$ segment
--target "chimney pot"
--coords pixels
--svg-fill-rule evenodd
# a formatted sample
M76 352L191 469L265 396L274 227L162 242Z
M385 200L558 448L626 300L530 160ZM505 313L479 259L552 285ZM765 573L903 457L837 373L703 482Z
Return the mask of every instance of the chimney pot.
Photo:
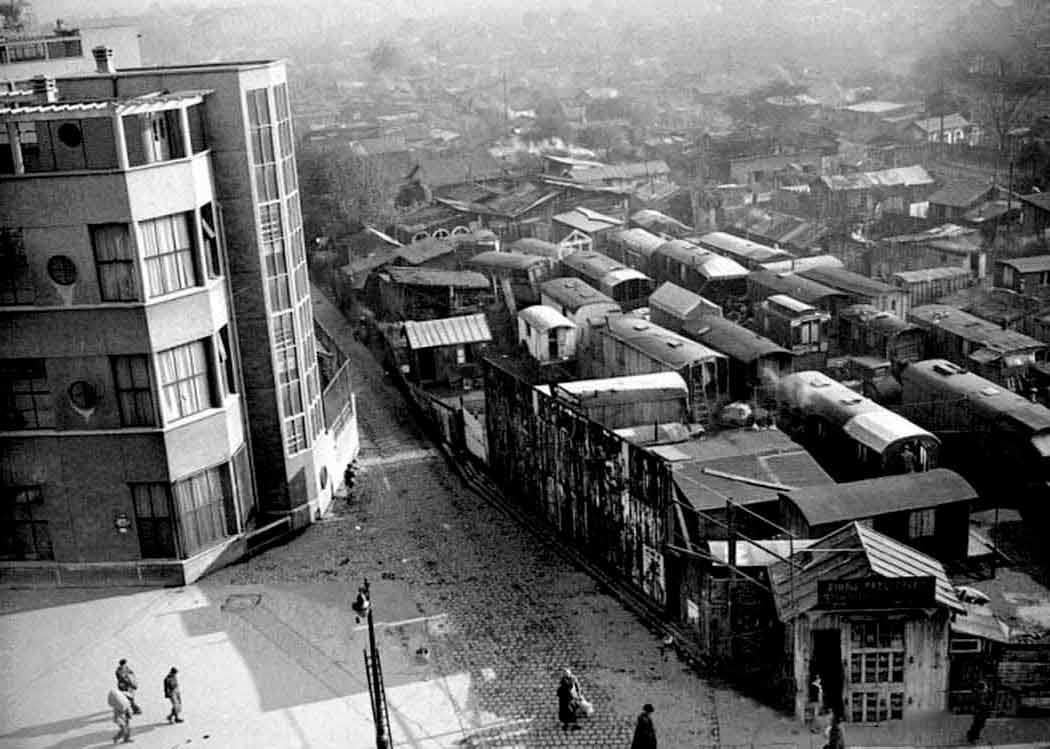
M57 101L58 97L58 93L55 78L48 75L38 75L32 79L34 97L42 103L53 103Z
M96 72L104 74L111 74L117 72L113 63L113 52L112 48L101 45L93 48L92 51L96 64Z

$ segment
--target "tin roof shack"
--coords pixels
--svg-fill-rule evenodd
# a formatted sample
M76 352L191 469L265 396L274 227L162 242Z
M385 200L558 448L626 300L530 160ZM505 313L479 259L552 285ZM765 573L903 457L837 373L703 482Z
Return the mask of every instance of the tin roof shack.
M481 359L492 338L485 316L480 314L421 321L408 321L403 324L403 332L408 363L401 365L407 380L428 386L448 384L454 386L469 379L474 380L479 376Z
M996 260L995 281L996 285L1022 293L1030 291L1035 287L1050 285L1050 255L1039 255L1034 256Z
M1042 238L1050 227L1050 192L1042 192L1018 197L1021 204L1021 220L1024 233L1030 235L1035 235Z
M485 275L491 279L493 290L501 297L513 315L519 307L540 303L540 284L551 275L553 260L542 256L508 252L489 251L478 254L466 262L468 267Z
M545 280L540 286L541 303L554 309L574 322L578 326L581 345L589 339L589 332L592 324L603 321L608 316L622 314L622 308L609 296L591 286L582 280L576 278L560 277Z
M393 236L396 240L405 244L431 237L440 238L451 236L454 231L469 231L469 218L460 212L443 205L425 205L402 214L395 220Z
M782 261L789 261L795 258L793 254L784 250L777 249L725 232L712 232L698 237L695 241L699 246L735 260L749 270L753 270L760 267L766 263Z
M1047 344L1018 332L1003 329L988 321L950 306L941 304L932 304L914 308L908 319L926 331L926 356L942 357L1016 392L1025 392L1035 364L1046 359Z
M954 613L964 611L940 562L857 522L852 522L822 538L810 548L770 567L770 580L778 618L784 627L783 674L793 686L793 711L798 719L819 708L812 683L820 676L824 706L837 711L853 723L871 723L920 717L947 709L949 621Z
M773 247L785 249L804 255L819 251L827 228L818 223L786 213L749 207L736 217L727 230L736 235Z
M494 297L488 281L483 275L473 272L401 267L390 266L379 273L380 316L386 319L432 319L482 311L493 302Z
M613 230L606 238L605 251L609 256L630 267L652 276L651 259L655 251L667 240L645 229L639 228Z
M659 428L664 425L680 425L686 423L689 411L688 388L681 376L673 372L662 372L650 374L600 379L571 381L536 386L542 391L569 405L589 418L619 433L635 444L657 443L665 432Z
M621 316L608 318L605 323L592 327L592 344L586 354L581 354L581 373L602 377L642 374L666 371L678 372L690 387L690 421L706 425L713 412L717 412L728 399L728 361L725 355L664 328L634 317Z
M818 267L807 269L798 273L806 278L839 290L848 295L854 303L870 304L881 310L905 317L908 311L907 295L903 290L877 280L841 268Z
M583 207L577 207L569 211L552 216L551 239L569 249L570 252L581 251L593 251L603 249L606 238L611 232L623 227L623 220Z
M951 266L965 268L974 278L981 279L987 275L987 253L984 240L977 230L953 224L947 224L917 233L885 237L866 246L863 264L869 275L885 278L896 272Z
M576 356L578 328L575 323L551 307L543 305L533 305L518 312L518 342L524 345L532 357L541 364L562 364L574 360Z
M833 479L803 447L779 430L731 429L685 442L651 447L652 452L673 463L675 488L679 500L686 505L691 538L704 541L728 538L729 508L733 507L733 529L747 538L766 538L783 533L783 529L775 523L779 513L779 492L807 487L833 485Z
M869 304L855 304L841 310L838 319L838 353L873 357L896 364L920 360L924 354L925 333L921 328L893 314L879 310Z
M685 323L682 334L726 355L729 363L729 396L735 400L755 401L762 405L769 399L775 400L775 384L779 377L792 371L794 357L791 352L757 333L729 320L719 317L710 317Z
M457 269L459 264L456 254L456 245L450 238L443 238L427 237L397 248L397 257L394 261L394 265L409 267L422 267L438 269L453 270Z
M977 499L977 491L955 471L939 468L924 472L886 476L853 482L781 493L779 523L798 537L818 538L852 521L864 522L875 530L923 552L945 563L965 560L968 553L970 508Z
M874 218L882 213L910 214L912 204L924 201L935 188L935 182L922 166L915 165L879 171L827 176L813 180L810 185L810 194L820 216L850 221L865 221Z
M1004 191L996 185L988 183L987 179L977 179L972 178L953 180L930 195L928 199L929 205L927 216L928 220L939 222L960 221L966 213L986 202L1007 195Z
M790 272L776 272L764 269L752 271L747 277L748 295L754 305L775 294L783 294L811 305L834 316L840 308L851 303L849 294L823 283L811 280L804 276Z
M823 369L826 364L829 347L829 331L830 315L811 305L784 294L773 294L754 307L756 328L771 340L788 350L794 357L792 366L796 369Z
M721 307L699 295L668 281L659 286L650 296L648 302L650 313L650 319L653 323L677 332L683 332L684 325L689 322L712 316L721 318L723 315Z
M943 297L956 292L971 285L971 274L968 269L956 266L950 267L939 267L917 270L894 272L890 278L890 283L907 291L909 308L938 301Z

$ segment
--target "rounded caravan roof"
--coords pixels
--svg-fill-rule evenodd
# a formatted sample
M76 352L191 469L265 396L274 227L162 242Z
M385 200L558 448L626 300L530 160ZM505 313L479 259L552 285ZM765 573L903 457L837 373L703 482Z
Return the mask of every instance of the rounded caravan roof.
M651 280L648 276L635 269L627 267L623 267L611 271L604 275L601 280L604 285L610 288L620 283L633 280Z
M814 371L804 371L786 375L780 379L777 386L778 400L804 412L819 416L846 432L850 437L880 453L893 443L903 440L921 438L939 444L938 438L899 415L879 405L820 372Z
M910 363L901 371L900 378L905 388L905 398L908 399L908 383L953 394L966 399L972 408L983 416L998 419L1007 419L1027 430L1032 437L1042 433L1050 437L1050 409L1038 403L1033 403L1024 397L944 359L930 359Z
M545 305L535 305L522 309L518 314L519 318L538 330L542 332L558 328L577 328L576 324L553 308Z
M478 254L468 260L468 264L481 268L518 270L531 268L539 265L550 266L550 259L541 256L512 252L487 251Z
M617 230L610 235L610 239L618 241L628 248L635 250L648 257L667 240L643 228L636 227L628 229Z
M713 251L727 253L736 258L744 258L757 264L793 259L792 253L755 242L729 233L716 231L701 236L696 240L699 245Z
M608 318L606 324L608 331L615 339L655 360L677 369L701 361L709 361L718 359L727 360L725 355L703 344L678 334L640 318L627 315Z
M605 293L591 286L584 281L574 277L559 277L543 281L540 286L541 293L547 296L567 308L576 309L586 305L595 304L605 304L619 309L619 304Z
M563 258L562 262L567 267L597 279L601 278L613 271L628 268L624 264L608 256L596 251L577 251Z
M748 274L748 270L735 260L725 257L686 240L677 239L666 242L655 250L654 254L666 256L684 265L694 268L705 277L711 280L720 280L746 278Z

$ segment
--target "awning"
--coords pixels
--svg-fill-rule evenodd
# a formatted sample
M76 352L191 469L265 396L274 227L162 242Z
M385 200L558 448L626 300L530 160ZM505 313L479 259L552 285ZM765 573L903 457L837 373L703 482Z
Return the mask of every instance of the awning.
M471 315L424 321L409 321L404 323L404 330L408 343L408 347L413 350L491 341L492 337L484 314Z

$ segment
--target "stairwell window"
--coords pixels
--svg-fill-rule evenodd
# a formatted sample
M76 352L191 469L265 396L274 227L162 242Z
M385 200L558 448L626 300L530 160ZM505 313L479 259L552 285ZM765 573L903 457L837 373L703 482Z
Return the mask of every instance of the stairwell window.
M160 352L157 356L162 399L162 408L165 419L169 423L212 407L212 398L206 350L203 341L199 341Z
M173 489L178 526L178 532L183 555L188 556L215 543L236 530L228 527L227 504L232 509L234 500L227 463L208 469L175 483Z
M147 292L150 297L158 297L197 285L198 280L194 260L194 254L188 214L180 213L140 222L139 229L144 258Z
M94 225L90 227L91 240L94 252L101 299L105 301L137 301L139 297L134 250L130 238L127 224L114 223L108 224Z

